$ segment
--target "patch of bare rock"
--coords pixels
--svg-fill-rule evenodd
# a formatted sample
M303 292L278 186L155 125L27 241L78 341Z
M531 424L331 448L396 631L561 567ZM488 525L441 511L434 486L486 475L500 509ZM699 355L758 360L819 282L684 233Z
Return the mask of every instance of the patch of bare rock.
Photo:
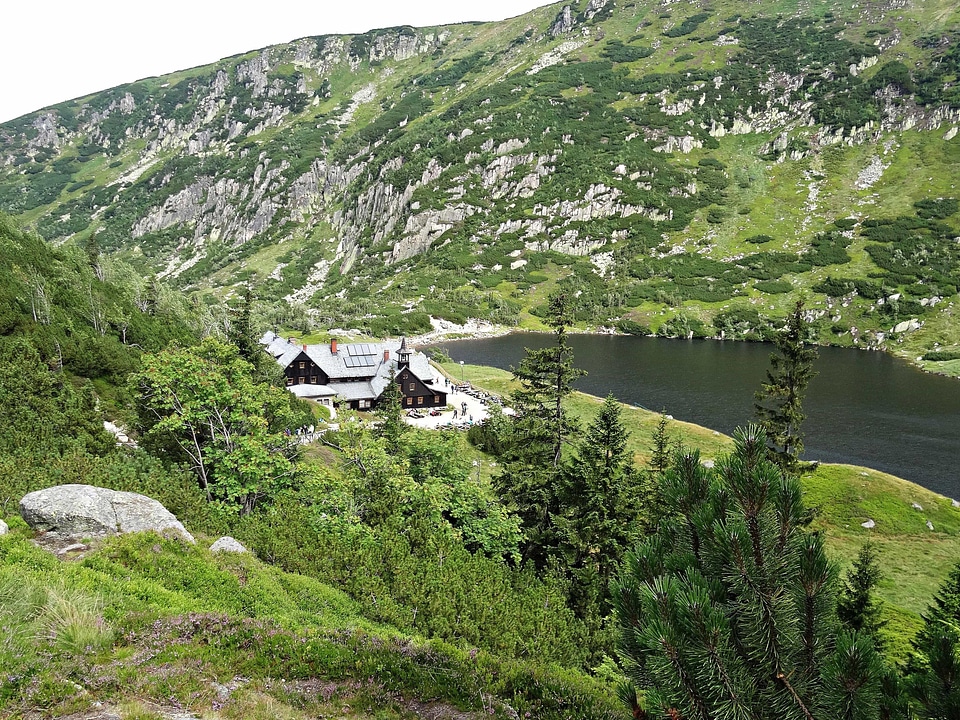
M162 535L175 536L193 544L195 540L174 515L154 499L134 493L116 491L89 485L67 484L44 489L27 494L19 503L20 514L31 528L41 533L49 541L59 545L58 550L63 550L71 545L81 545L76 540L99 539L118 534L146 531L155 531Z

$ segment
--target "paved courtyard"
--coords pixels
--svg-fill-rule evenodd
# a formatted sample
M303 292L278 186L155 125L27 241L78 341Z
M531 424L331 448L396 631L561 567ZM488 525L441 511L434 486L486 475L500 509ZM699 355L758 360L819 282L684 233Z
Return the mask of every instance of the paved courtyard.
M453 410L444 410L438 415L429 415L427 410L420 411L426 416L422 418L409 417L405 414L406 421L412 425L425 428L437 428L457 423L478 423L489 415L487 405L481 400L466 392L453 389L457 386L452 386L447 389L447 399L449 404L456 408L457 416L455 421ZM462 410L464 402L466 406L466 413ZM510 413L509 408L504 411Z

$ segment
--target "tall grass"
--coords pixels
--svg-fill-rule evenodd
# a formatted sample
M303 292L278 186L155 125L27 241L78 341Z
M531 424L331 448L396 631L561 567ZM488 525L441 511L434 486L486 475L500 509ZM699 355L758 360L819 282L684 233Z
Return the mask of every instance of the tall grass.
M113 641L113 631L103 619L103 602L99 595L93 595L61 586L49 590L41 613L37 620L37 637L50 643L56 650L70 654L78 654L99 650L111 645Z
M99 595L68 588L62 584L51 588L45 588L37 582L19 574L0 574L0 667L29 657L35 653L38 644L44 644L60 653L77 654L103 649L113 643L113 631L103 619L103 601Z
M0 666L9 667L17 657L21 657L32 649L33 639L32 629L36 619L41 613L46 599L42 589L15 576L0 575Z

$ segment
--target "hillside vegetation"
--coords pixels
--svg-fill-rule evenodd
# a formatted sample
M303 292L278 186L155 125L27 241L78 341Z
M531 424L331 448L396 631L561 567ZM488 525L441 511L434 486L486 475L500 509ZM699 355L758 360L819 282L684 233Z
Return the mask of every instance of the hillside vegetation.
M244 456L236 468L229 451L211 439L204 486L194 464L179 452L171 429L144 414L143 375L186 365L178 387L220 387L211 404L242 390L228 413L250 442L274 442L275 422L301 423L310 409L266 403L261 426L248 427L252 401L280 379L240 357L244 312L184 303L159 280L145 288L160 301L137 303L138 283L122 262L72 248L53 249L8 219L0 227L7 287L5 332L0 336L0 515L13 530L0 541L0 709L8 716L62 717L103 703L125 718L173 716L179 707L210 717L408 717L413 714L611 718L624 712L616 688L623 675L603 586L576 555L577 535L563 538L549 563L520 562L534 535L501 491L514 478L533 471L491 444L483 453L458 433L408 430L401 440L349 421L318 443L288 455L294 471L281 478L261 474ZM825 532L828 553L846 566L867 539L876 543L882 563L883 635L892 661L907 659L922 612L955 561L960 514L947 500L905 482L865 469L823 465L801 479L815 528ZM617 508L614 554L604 561L616 573L624 549L662 512L656 500L670 447L679 444L716 463L733 450L730 439L706 429L671 421L645 411L575 393L564 401L572 426L585 429L567 444L556 476L561 484L602 467L584 462L605 411L618 407L611 429L623 431L617 483L634 517ZM84 483L147 494L158 499L202 539L198 548L146 535L90 545L59 559L31 544L34 535L17 516L17 501L28 491L65 483ZM518 393L518 379L498 369L450 366L446 370L506 396ZM237 537L260 558L209 555L206 546L224 532ZM101 429L104 416L130 425L144 447L121 446ZM90 301L128 316L127 335L97 321ZM587 514L584 529L608 532L610 525ZM91 373L87 357L112 359ZM270 308L258 304L258 323L266 322ZM578 517L560 505L557 517ZM208 323L211 308L223 322ZM859 524L873 518L873 531Z
M547 293L558 287L576 292L578 326L683 335L767 338L800 292L806 292L821 342L893 349L936 371L957 371L958 214L960 21L955 4L940 0L911 3L782 2L746 5L728 0L681 6L644 0L581 0L552 5L504 22L429 28L394 27L354 36L310 37L66 102L0 125L0 207L31 224L48 240L84 244L93 233L104 250L178 285L226 297L248 283L262 299L286 298L298 308L306 328L357 327L375 336L428 330L431 316L457 323L473 316L507 325L541 327Z

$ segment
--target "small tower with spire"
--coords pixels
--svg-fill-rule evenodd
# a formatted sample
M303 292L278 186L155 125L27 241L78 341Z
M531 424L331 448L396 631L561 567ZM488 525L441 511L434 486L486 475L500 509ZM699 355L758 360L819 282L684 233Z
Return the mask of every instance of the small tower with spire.
M411 353L407 345L405 336L401 341L401 343L398 352L398 369L406 368L410 366L410 361Z

